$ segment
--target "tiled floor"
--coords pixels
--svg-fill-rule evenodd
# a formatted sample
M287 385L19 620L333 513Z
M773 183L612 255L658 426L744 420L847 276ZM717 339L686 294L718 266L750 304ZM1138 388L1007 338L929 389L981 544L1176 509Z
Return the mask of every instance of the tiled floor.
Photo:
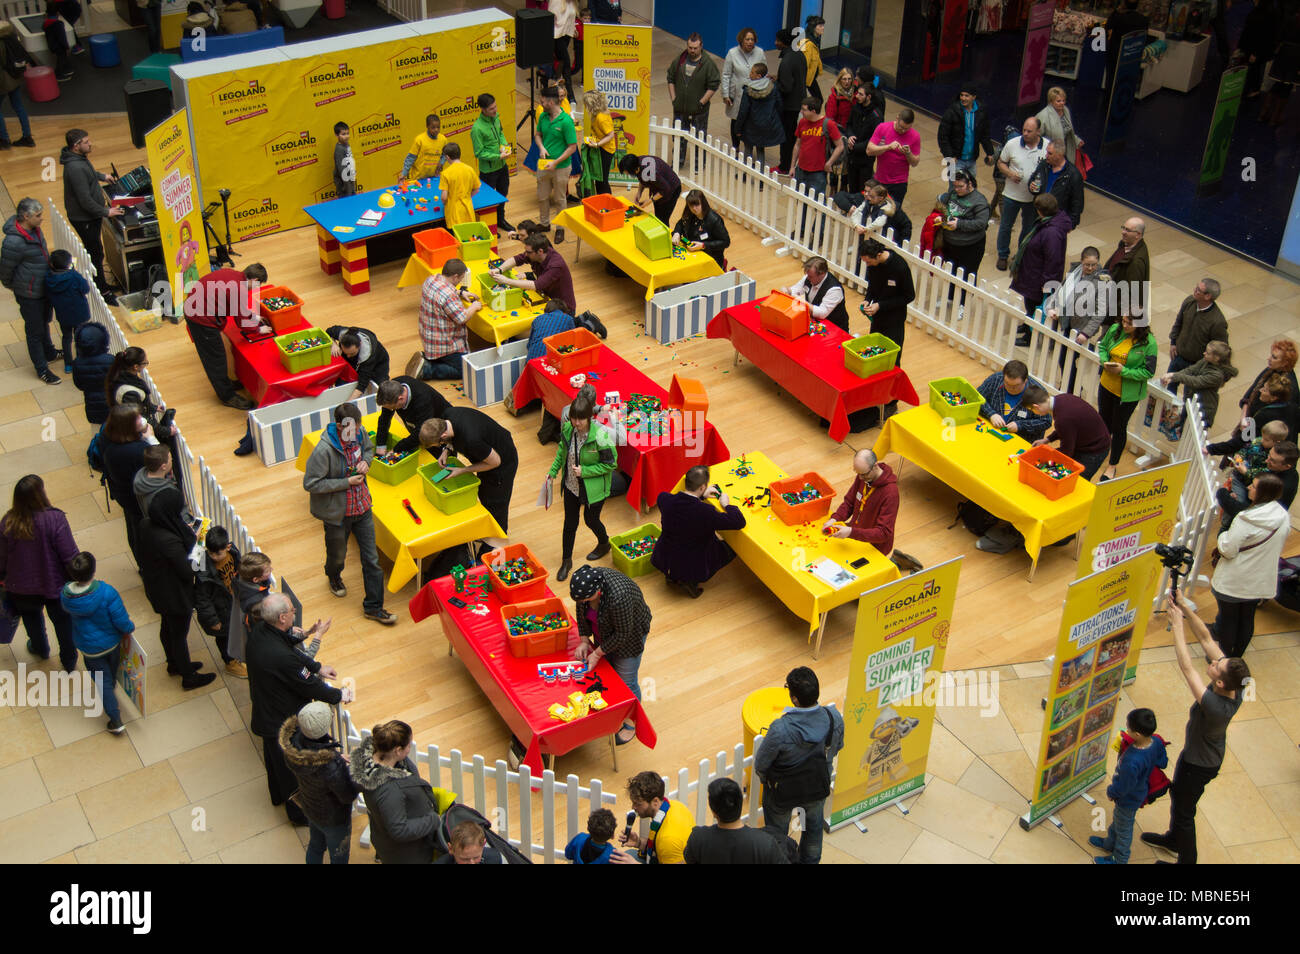
M12 862L105 863L301 863L306 831L293 829L268 801L260 747L247 731L248 683L223 676L205 690L187 694L156 665L149 673L149 717L116 738L103 732L103 721L62 709L0 708L0 859ZM928 786L903 813L896 807L867 818L865 835L852 826L827 836L824 860L838 863L1089 862L1088 836L1098 831L1094 808L1077 799L1059 812L1060 829L1047 822L1027 833L1018 826L1032 782L1042 717L1038 702L1046 683L1046 668L1038 663L1000 667L1000 713L983 719L966 710L940 709L931 745ZM1204 797L1198 828L1203 862L1298 862L1300 854L1300 632L1259 636L1249 658L1258 678L1258 699L1245 705L1229 731L1228 761ZM150 659L162 661L156 626L128 555L118 510L106 511L103 492L89 476L83 453L91 432L71 382L52 389L34 382L12 298L0 293L0 501L9 501L14 482L25 473L42 473L51 499L68 513L79 545L96 553L103 577L120 589ZM1147 233L1157 291L1156 328L1167 329L1176 306L1203 271L1221 279L1238 364L1247 375L1262 365L1270 339L1285 332L1300 337L1300 287L1183 234L1154 223ZM1143 650L1137 682L1124 694L1121 711L1140 704L1154 709L1176 757L1189 699L1167 646ZM1069 241L1072 256L1085 244L1113 247L1125 209L1090 193L1083 223ZM936 163L922 166L907 209L918 222L926 196L940 188ZM1167 799L1138 812L1138 830L1163 830L1167 819ZM23 650L21 633L14 646L0 647L0 669L14 671L19 660L46 670ZM216 669L210 645L193 629L190 640L193 657ZM680 40L657 36L655 63L678 52ZM1154 861L1153 850L1136 843L1134 863ZM923 142L934 142L934 122L921 120ZM374 856L357 848L354 835L353 860L364 863ZM713 119L713 134L726 134L720 109ZM662 116L661 89L654 104Z

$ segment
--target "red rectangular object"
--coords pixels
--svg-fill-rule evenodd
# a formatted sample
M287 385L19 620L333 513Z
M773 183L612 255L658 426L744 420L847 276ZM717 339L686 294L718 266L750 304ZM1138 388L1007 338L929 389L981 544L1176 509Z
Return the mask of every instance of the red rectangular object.
M567 644L569 631L572 621L560 598L548 597L539 600L504 604L501 609L502 625L505 629L509 651L515 658L530 658L563 652ZM511 636L508 629L508 620L520 616L534 615L541 617L552 613L559 613L565 618L561 626L549 631Z
M483 554L482 563L486 566L495 591L500 594L504 602L512 603L527 599L537 598L545 591L548 574L538 558L529 549L525 544L509 544L504 549L504 559L509 560L524 558L533 572L533 577L528 581L512 585L503 583L492 564L500 550L493 550Z
M609 195L596 195L582 199L585 219L600 231L612 231L623 227L625 223L625 211L627 207L621 200Z
M415 251L420 260L431 268L440 270L450 259L456 257L458 248L456 239L447 229L438 227L417 232L413 236Z
M814 472L807 472L770 483L771 497L771 511L786 525L798 525L825 517L830 511L834 490L822 477ZM813 500L793 505L786 503L780 495L787 492L796 492L802 490L806 484L810 484L820 492L821 496Z
M771 294L759 302L759 315L762 328L787 340L794 340L808 334L809 328L809 312L807 304L785 293L774 290Z
M586 368L595 366L598 362L601 348L601 340L585 328L576 328L569 331L562 332L544 339L547 355L547 363L558 369L561 376L570 376ZM572 346L575 350L562 354L557 349L566 346Z
M1079 475L1084 469L1082 465L1055 449L1045 446L1031 447L1018 457L1019 477L1020 481L1041 493L1050 500L1057 500L1071 493L1075 488ZM1038 469L1037 465L1043 462L1051 462L1065 465L1071 472L1069 476L1061 479L1054 478Z
M259 292L259 312L272 326L277 336L299 329L304 321L302 313L303 301L287 287L270 285L262 285ZM292 306L276 310L268 309L263 303L266 298L284 297L292 299L297 303Z

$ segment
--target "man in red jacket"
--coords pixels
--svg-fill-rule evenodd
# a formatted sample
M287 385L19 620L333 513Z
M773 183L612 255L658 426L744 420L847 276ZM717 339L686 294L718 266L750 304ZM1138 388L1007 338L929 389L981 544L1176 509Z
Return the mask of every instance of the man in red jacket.
M257 405L239 393L240 383L228 378L225 338L222 331L228 318L250 319L256 315L257 286L267 281L267 272L261 264L255 263L240 271L229 268L218 269L201 278L188 290L184 305L184 312L190 336L205 372L216 394L223 404L241 410L251 410Z
M872 544L902 569L914 573L924 568L914 557L894 549L894 528L899 506L899 498L896 475L888 465L879 462L872 450L860 450L853 459L855 478L839 507L823 526L823 532L829 536L852 539Z

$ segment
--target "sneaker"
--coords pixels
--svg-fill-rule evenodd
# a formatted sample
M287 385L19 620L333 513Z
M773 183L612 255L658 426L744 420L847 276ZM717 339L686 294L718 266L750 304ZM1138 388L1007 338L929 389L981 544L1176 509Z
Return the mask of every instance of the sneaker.
M1094 857L1094 864L1118 864L1114 857L1108 855L1106 856L1100 856Z
M407 376L422 380L422 373L425 359L421 352L415 352L408 361L403 372Z
M397 623L398 618L394 613L382 608L373 612L366 612L363 614L364 618L378 622L384 625L393 625Z
M555 244L559 244L563 242L565 237L565 231L563 227L556 227L554 235L554 240Z
M1088 838L1089 845L1099 849L1104 849L1105 840L1102 836L1093 835Z
M47 384L54 385L60 384L62 380L47 368L45 371L41 372L38 376L40 380Z
M1166 833L1143 832L1140 836L1141 841L1146 844L1168 850L1173 850L1174 844L1172 837Z
M1031 343L1031 338L1028 332L1018 334L1015 340L1015 347L1029 347Z
M347 596L347 589L340 577L329 577L328 582L331 593L336 597L342 598Z
M69 375L73 373L73 368L71 364L65 362L64 367L64 373Z
M1004 257L999 257L996 263L996 269L1000 271L1008 271L1008 259Z
M14 145L21 147L34 147L35 145L34 139L30 135L26 135L14 142Z
M238 410L245 411L254 410L257 406L255 403L239 394L236 394L220 403L224 405Z
M232 659L225 664L225 670L227 674L239 679L248 679L248 674L246 664L238 660Z
M85 46L79 43L72 47L71 52L76 55L84 54L86 50Z
M611 543L607 540L600 544L585 557L589 561L593 561L601 559L611 551Z
M215 681L216 677L216 673L195 673L182 677L181 683L183 690L187 691L204 687Z
M124 724L119 720L110 718L107 723L107 731L115 735L119 735L123 733L125 729Z
M75 75L71 72L56 76L57 82L62 83L67 82L73 79Z
M50 653L48 649L43 653L36 651L33 644L32 640L29 638L26 643L26 648L29 653L43 660L48 660L50 657Z

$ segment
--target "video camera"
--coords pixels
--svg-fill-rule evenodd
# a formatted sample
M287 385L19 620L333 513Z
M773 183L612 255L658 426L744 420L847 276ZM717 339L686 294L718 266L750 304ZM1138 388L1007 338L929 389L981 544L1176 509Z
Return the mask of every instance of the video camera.
M1162 566L1168 569L1170 574L1170 588L1173 599L1177 602L1179 578L1191 571L1195 558L1193 551L1186 546L1176 545L1156 544L1155 553L1160 558Z

